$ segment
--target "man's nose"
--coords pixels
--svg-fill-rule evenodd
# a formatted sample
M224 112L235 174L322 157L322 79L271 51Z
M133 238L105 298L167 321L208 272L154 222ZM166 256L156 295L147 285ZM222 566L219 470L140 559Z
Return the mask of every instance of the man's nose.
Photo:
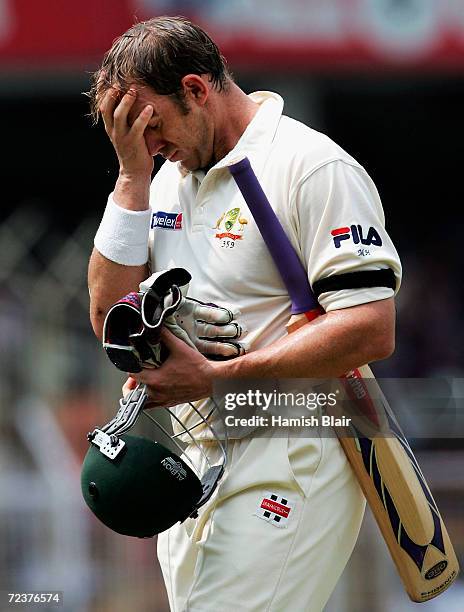
M160 139L155 136L149 134L145 136L146 143L149 151L152 156L154 156L161 152L166 145L166 141Z

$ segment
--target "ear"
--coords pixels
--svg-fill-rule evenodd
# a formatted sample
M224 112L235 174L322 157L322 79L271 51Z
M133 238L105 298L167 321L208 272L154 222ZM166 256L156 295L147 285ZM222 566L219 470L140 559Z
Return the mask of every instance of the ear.
M182 77L181 83L183 86L185 94L190 101L199 105L203 106L208 98L210 88L206 79L201 76L193 74L189 74Z

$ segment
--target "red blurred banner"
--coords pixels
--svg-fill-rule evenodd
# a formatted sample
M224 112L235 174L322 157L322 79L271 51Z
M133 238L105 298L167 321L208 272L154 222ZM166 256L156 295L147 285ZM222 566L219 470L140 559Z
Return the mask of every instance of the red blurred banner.
M132 14L128 0L0 0L0 63L5 64L15 64L26 65L33 68L51 64L80 64L94 57L100 57L115 37L129 27L132 22Z
M39 67L46 65L69 64L81 65L98 60L114 39L136 20L162 14L184 14L205 27L215 39L233 67L267 69L360 67L401 68L464 68L464 0L334 0L143 0L0 0L0 64Z

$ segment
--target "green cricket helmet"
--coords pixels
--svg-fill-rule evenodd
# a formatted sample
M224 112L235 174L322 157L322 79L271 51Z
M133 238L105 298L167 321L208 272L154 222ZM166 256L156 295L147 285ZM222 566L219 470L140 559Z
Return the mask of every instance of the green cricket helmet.
M144 413L144 407L148 398L145 385L139 385L125 397L120 400L120 407L114 419L104 426L88 434L90 446L83 463L81 475L81 488L84 499L90 509L103 524L120 534L142 538L151 537L190 517L197 517L199 508L209 500L223 474L227 459L227 440L221 441L207 419L192 405L192 409L198 414L199 422L192 429L201 424L206 426L212 433L222 451L222 462L213 466L201 448L208 469L202 474L198 474L178 455L156 441L123 433L134 425L139 415ZM173 412L168 410L195 444L200 448L194 437ZM157 421L149 417L165 435L170 435ZM174 437L170 437L182 455L183 449Z
M143 538L153 536L167 529L177 522L182 522L194 512L203 494L201 481L188 465L178 456L159 443L139 436L123 435L118 439L124 443L118 455L112 458L101 452L100 448L92 443L85 458L81 475L82 492L87 505L99 520L119 534Z

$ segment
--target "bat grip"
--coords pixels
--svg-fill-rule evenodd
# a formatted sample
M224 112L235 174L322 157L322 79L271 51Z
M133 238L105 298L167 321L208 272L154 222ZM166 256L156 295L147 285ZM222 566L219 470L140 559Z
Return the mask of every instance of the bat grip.
M252 214L289 294L292 303L291 314L298 314L319 309L319 305L311 290L306 272L295 250L284 231L280 222L270 204L252 168L249 160L246 157L228 167L240 191Z

